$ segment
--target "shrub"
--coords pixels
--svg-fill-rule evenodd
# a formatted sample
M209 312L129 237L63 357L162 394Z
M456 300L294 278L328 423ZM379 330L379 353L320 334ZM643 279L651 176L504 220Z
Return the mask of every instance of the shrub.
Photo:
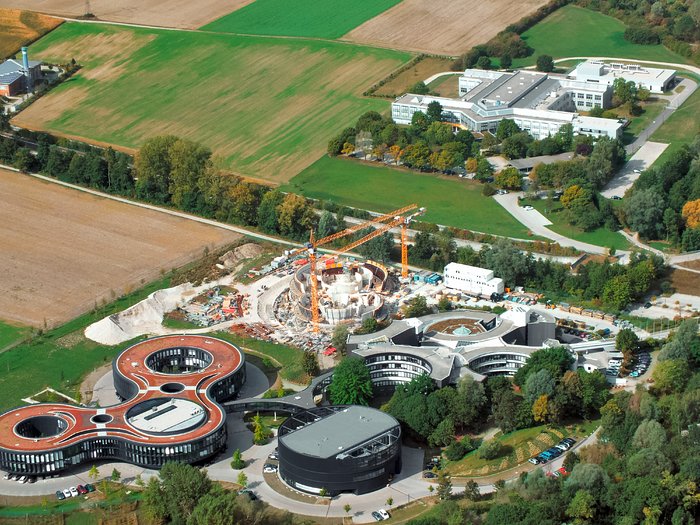
M448 446L445 450L445 455L448 460L453 461L457 461L463 458L467 454L472 451L476 448L476 444L473 440L468 437L464 437L461 441L454 442Z
M653 29L641 26L643 27L628 27L624 33L624 38L632 43L644 45L655 45L660 43L660 39L657 33Z
M495 440L491 440L487 441L484 441L479 448L479 456L483 459L489 460L497 458L502 455L504 451L504 447L499 441Z

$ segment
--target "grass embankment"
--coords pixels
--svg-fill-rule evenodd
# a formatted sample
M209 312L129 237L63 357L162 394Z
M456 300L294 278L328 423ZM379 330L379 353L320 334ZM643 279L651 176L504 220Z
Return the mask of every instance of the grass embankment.
M351 5L341 0L296 0L292 5L286 0L258 0L200 28L209 31L249 34L311 37L333 39L340 37L361 24L397 4L401 0L355 0Z
M0 398L0 412L25 403L20 400L49 386L74 398L78 397L79 386L85 375L101 365L108 363L120 352L140 339L113 346L101 345L85 338L83 332L88 325L106 316L126 309L155 291L169 286L171 277L168 275L131 294L93 312L86 314L0 354L0 390L3 394ZM260 355L270 357L281 365L280 375L292 381L303 382L305 378L301 365L301 350L292 347L238 336L226 333L217 333L213 336L222 338Z
M410 59L409 53L338 42L291 38L277 38L163 30L76 23L66 23L30 47L32 56L49 61L62 62L74 58L83 65L81 71L16 117L17 124L134 149L152 136L167 133L198 141L212 149L225 165L242 175L274 182L284 182L312 163L325 151L328 140L367 110L387 111L387 101L361 97L367 88Z
M538 55L546 54L556 58L587 56L611 57L681 63L688 63L685 58L674 53L661 45L640 45L631 43L623 38L625 26L621 21L598 12L572 5L568 5L559 9L521 35L528 45L536 51L529 57L514 60L514 67L534 65Z
M4 392L0 399L0 412L22 404L21 399L37 392L48 386L75 398L78 394L78 388L83 377L92 370L110 361L122 350L133 343L129 342L114 346L105 346L86 339L83 334L84 329L90 324L106 316L123 310L143 299L149 294L169 285L170 278L166 276L133 293L95 311L79 317L59 327L18 345L0 355L0 391Z
M546 199L538 199L536 200L525 200L521 201L522 205L531 205L544 215L553 223L546 227L555 232L570 238L598 246L609 248L612 247L618 250L626 250L630 248L629 242L620 234L603 227L587 232L569 224L565 216L565 210L559 202Z
M565 437L574 437L579 441L593 431L597 426L597 422L587 422L576 426L571 425L564 427L552 427L545 425L515 431L505 435L496 436L496 439L503 445L505 452L503 456L490 460L485 460L479 456L478 450L472 451L461 460L447 463L445 468L453 477L479 477L495 475L508 470L526 462L529 458L555 445Z
M646 102L642 103L643 113L640 115L632 117L628 115L620 115L618 116L630 118L630 124L624 129L622 139L625 144L630 144L635 141L638 137L659 115L667 105L667 100L654 98Z
M0 9L0 60L7 58L18 52L21 47L30 43L53 29L62 23L63 20L38 13L13 9Z
M675 111L671 115L651 137L652 141L665 143L669 143L669 146L653 164L659 166L673 157L680 149L685 144L690 144L700 132L700 99L700 89L698 89ZM693 80L700 83L700 78L694 76Z
M414 202L426 208L427 212L420 220L498 235L527 239L529 231L495 201L482 195L482 186L476 182L455 177L440 176L364 163L354 160L324 156L289 182L282 190L299 193L312 198L327 200L343 205L379 212L387 212Z
M0 353L9 346L29 336L32 330L28 327L21 326L0 321Z

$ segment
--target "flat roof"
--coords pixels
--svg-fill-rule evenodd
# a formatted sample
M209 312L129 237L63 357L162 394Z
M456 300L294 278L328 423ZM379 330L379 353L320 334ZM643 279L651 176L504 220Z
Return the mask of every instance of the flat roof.
M353 405L321 418L297 430L286 434L278 439L287 447L296 452L310 456L322 458L330 458L365 442L398 426L399 422L391 416L379 410L367 407Z
M191 401L185 399L171 398L169 399L163 399L162 403L155 405L147 410L127 419L128 423L140 430L149 433L174 433L189 429L201 423L206 418L206 413L203 407Z

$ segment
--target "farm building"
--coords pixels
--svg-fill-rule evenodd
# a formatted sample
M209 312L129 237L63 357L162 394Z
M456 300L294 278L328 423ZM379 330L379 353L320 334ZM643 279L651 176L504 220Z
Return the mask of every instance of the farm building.
M501 294L504 292L504 284L502 279L494 277L494 272L490 270L452 262L445 266L444 271L444 281L447 288L488 296L494 293Z
M0 64L0 96L14 96L25 93L32 90L35 83L40 79L41 73L41 61L28 61L27 48L22 47L22 62L11 58Z
M597 84L563 76L531 71L519 71L509 72L466 69L459 79L460 98L448 98L407 94L396 99L392 106L392 119L399 124L410 124L414 113L418 111L427 112L428 105L436 100L443 108L443 120L453 123L455 127L478 132L495 132L501 120L510 118L521 128L538 140L554 134L565 124L570 124L575 134L582 134L617 138L621 136L623 124L616 120L578 115L577 110L591 110L594 106L609 107L612 97L612 86L605 84Z
M635 64L612 63L608 64L600 61L587 61L578 65L570 75L577 80L594 84L612 86L616 78L621 78L628 82L632 81L636 83L638 87L646 89L653 93L661 94L672 86L676 77L674 70L643 67Z

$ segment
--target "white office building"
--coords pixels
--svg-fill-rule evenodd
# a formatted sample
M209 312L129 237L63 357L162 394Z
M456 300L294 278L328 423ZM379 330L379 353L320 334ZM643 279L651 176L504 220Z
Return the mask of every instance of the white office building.
M531 71L502 72L467 69L459 78L460 98L456 99L409 94L398 97L392 105L392 119L399 124L410 124L413 114L417 111L427 112L428 105L435 100L443 106L443 119L460 128L478 132L495 132L500 121L506 118L514 120L517 125L538 140L554 134L565 124L571 124L575 133L616 138L622 135L622 123L615 119L606 119L578 115L577 110L591 110L594 106L609 107L612 96L612 87L604 83L596 83Z
M667 69L651 68L635 64L609 63L593 60L580 63L569 76L576 80L585 82L591 85L605 85L612 86L617 77L629 81L634 81L638 87L646 89L653 93L663 93L672 87L676 77L676 71Z
M489 296L493 293L503 294L504 290L504 284L502 279L494 277L494 272L491 270L452 262L445 266L444 271L444 283L446 288L457 290L468 293Z

